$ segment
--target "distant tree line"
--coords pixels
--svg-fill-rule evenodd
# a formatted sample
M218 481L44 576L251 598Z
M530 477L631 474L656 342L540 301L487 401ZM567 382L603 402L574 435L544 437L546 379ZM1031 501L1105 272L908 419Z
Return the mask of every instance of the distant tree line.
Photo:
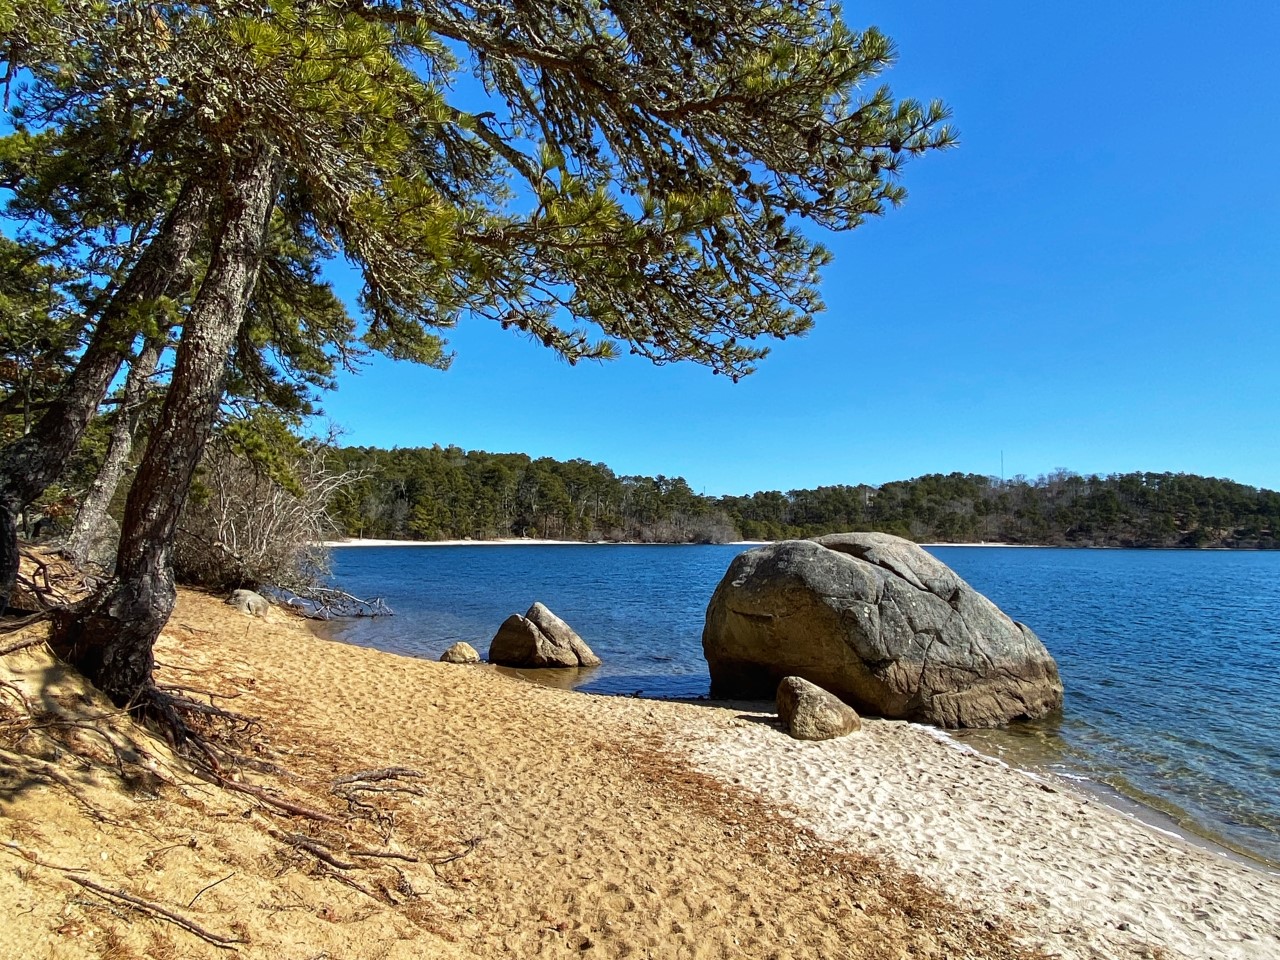
M330 503L330 516L350 536L399 539L483 539L514 537L678 543L725 542L740 538L737 528L713 499L697 495L683 478L618 476L607 465L580 460L561 461L518 454L494 454L437 446L408 449L345 448L335 451L333 469L362 476L341 490Z
M1063 469L1034 479L1019 476L1009 480L971 474L933 474L876 486L851 484L713 498L695 493L682 477L619 476L605 464L435 447L386 450L357 446L333 450L331 469L360 476L336 493L329 507L335 523L347 536L398 539L484 539L515 537L679 543L806 537L841 531L884 531L922 542L995 542L1080 546L1273 548L1280 545L1280 493L1216 478L1166 473L1136 473L1083 476Z

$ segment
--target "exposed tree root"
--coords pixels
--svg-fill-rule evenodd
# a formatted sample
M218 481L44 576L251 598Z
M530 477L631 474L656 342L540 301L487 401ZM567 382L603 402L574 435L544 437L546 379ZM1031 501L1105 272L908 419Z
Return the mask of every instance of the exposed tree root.
M385 892L381 895L363 884L328 865L322 863L320 870L322 874L335 880L367 896L379 903L394 903L395 901Z
M31 702L20 688L13 684L6 681L0 681L0 692L16 698L20 705L22 711L25 715L30 716L33 709ZM1 718L0 723L5 722Z
M179 687L150 684L127 705L127 711L137 719L147 722L172 748L212 779L221 780L224 766L239 764L245 759L241 749L243 742L260 732L260 726L254 719L196 699L188 694L194 692Z
M276 834L276 836L291 846L309 852L318 859L332 867L343 870L349 870L358 869L359 865L353 862L348 862L340 860L331 852L323 841L300 834Z
M82 567L60 555L29 546L22 546L19 551L20 566L10 604L15 609L31 611L39 615L48 613L57 608L69 605L95 592L106 579L98 570Z
M52 611L46 611L14 619L10 619L0 623L0 634L13 633L39 622L50 618ZM24 649L44 644L47 639L43 636L31 637L0 648L0 657Z
M478 837L443 853L391 844L400 813L412 809L404 802L427 796L425 772L398 766L358 770L333 777L332 767L307 767L308 753L289 750L290 762L269 741L258 718L228 709L225 704L241 694L234 685L207 679L200 688L152 682L122 708L111 707L52 663L13 682L0 679L0 761L5 778L29 788L41 783L67 793L95 820L145 832L146 824L118 823L96 808L80 781L92 785L91 770L134 790L141 783L150 794L166 783L182 785L184 793L205 783L208 790L251 796L259 811L280 825L262 824L294 867L301 865L317 879L330 878L382 905L400 905L421 898L438 868L468 855L480 842ZM180 905L158 904L91 875L77 885L93 897L76 901L102 909L135 911L172 923L222 949L234 950L235 937L206 929L182 916ZM38 647L45 639L27 635L13 648ZM186 906L233 874L202 887ZM155 740L141 735L143 725L155 735ZM299 793L284 788L286 783L302 787ZM48 686L26 688L30 681Z
M274 796L260 787L235 781L221 776L217 782L226 789L247 794L255 797L265 804L291 815L305 817L323 822L340 823L339 818L320 810Z
M88 871L82 868L64 866L43 860L30 851L10 842L3 845L4 850L35 866L60 873L73 883L113 902L119 902L136 911L174 924L211 944L220 948L235 951L234 944L246 942L230 936L213 933L191 920L160 904L142 898L123 890L107 888L83 875ZM214 883L199 892L187 906L192 905L204 891L218 884Z

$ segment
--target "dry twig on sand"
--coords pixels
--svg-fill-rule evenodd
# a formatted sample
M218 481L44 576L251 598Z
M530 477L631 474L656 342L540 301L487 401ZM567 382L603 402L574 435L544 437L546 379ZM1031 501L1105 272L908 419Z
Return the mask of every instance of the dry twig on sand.
M142 913L171 922L211 944L220 948L235 951L233 944L245 942L233 937L213 933L184 917L156 903L140 898L121 890L114 890L100 885L83 877L68 873L67 878L73 882L104 897L115 899Z
M463 849L453 854L445 856L441 858L430 861L433 871L438 872L436 868L462 859L472 853L479 845L484 838L477 836L467 840Z
M234 877L237 873L233 872L222 878L207 885L197 892L187 904L188 908L192 907L198 898L209 890Z

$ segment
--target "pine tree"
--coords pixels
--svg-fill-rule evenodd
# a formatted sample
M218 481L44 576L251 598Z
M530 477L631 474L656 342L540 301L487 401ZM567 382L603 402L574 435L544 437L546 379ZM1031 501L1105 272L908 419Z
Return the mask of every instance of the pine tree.
M303 247L339 252L362 272L362 344L393 356L445 367L450 359L441 333L463 316L484 317L535 339L570 361L609 358L624 348L660 363L689 360L736 379L768 353L761 341L801 334L822 306L816 285L829 254L798 229L804 221L832 230L849 230L904 198L896 177L906 158L952 143L943 106L894 100L887 88L862 89L894 59L891 43L874 29L853 33L827 0L792 0L780 6L737 0L530 4L523 1L480 5L341 0L171 4L93 0L39 0L0 7L0 41L10 72L29 76L12 90L22 129L88 143L123 142L129 149L93 148L115 176L179 198L196 185L209 194L199 229L211 255L182 328L175 371L127 506L117 578L101 596L63 618L59 633L67 654L118 702L143 703L150 683L150 648L174 602L167 558L174 525L226 383L227 360L243 332L278 212ZM137 305L166 295L163 282L124 295L116 312L103 311L95 329L117 344L142 330ZM128 277L177 277L183 265L143 263L172 230L179 204L170 200L166 219ZM481 83L486 96L471 101L454 93L454 79L465 73ZM5 504L29 495L25 488L6 491Z

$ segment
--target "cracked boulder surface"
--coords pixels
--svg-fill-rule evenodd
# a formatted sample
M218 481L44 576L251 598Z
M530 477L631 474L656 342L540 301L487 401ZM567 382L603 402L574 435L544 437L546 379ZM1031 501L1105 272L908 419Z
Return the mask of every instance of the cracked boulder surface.
M909 540L881 533L852 533L774 543L745 552L733 561L709 603L702 641L714 698L761 699L771 697L782 677L797 675L836 694L863 714L927 723L949 728L997 726L1042 716L1062 706L1063 690L1055 660L1030 628L1013 620L941 562Z

